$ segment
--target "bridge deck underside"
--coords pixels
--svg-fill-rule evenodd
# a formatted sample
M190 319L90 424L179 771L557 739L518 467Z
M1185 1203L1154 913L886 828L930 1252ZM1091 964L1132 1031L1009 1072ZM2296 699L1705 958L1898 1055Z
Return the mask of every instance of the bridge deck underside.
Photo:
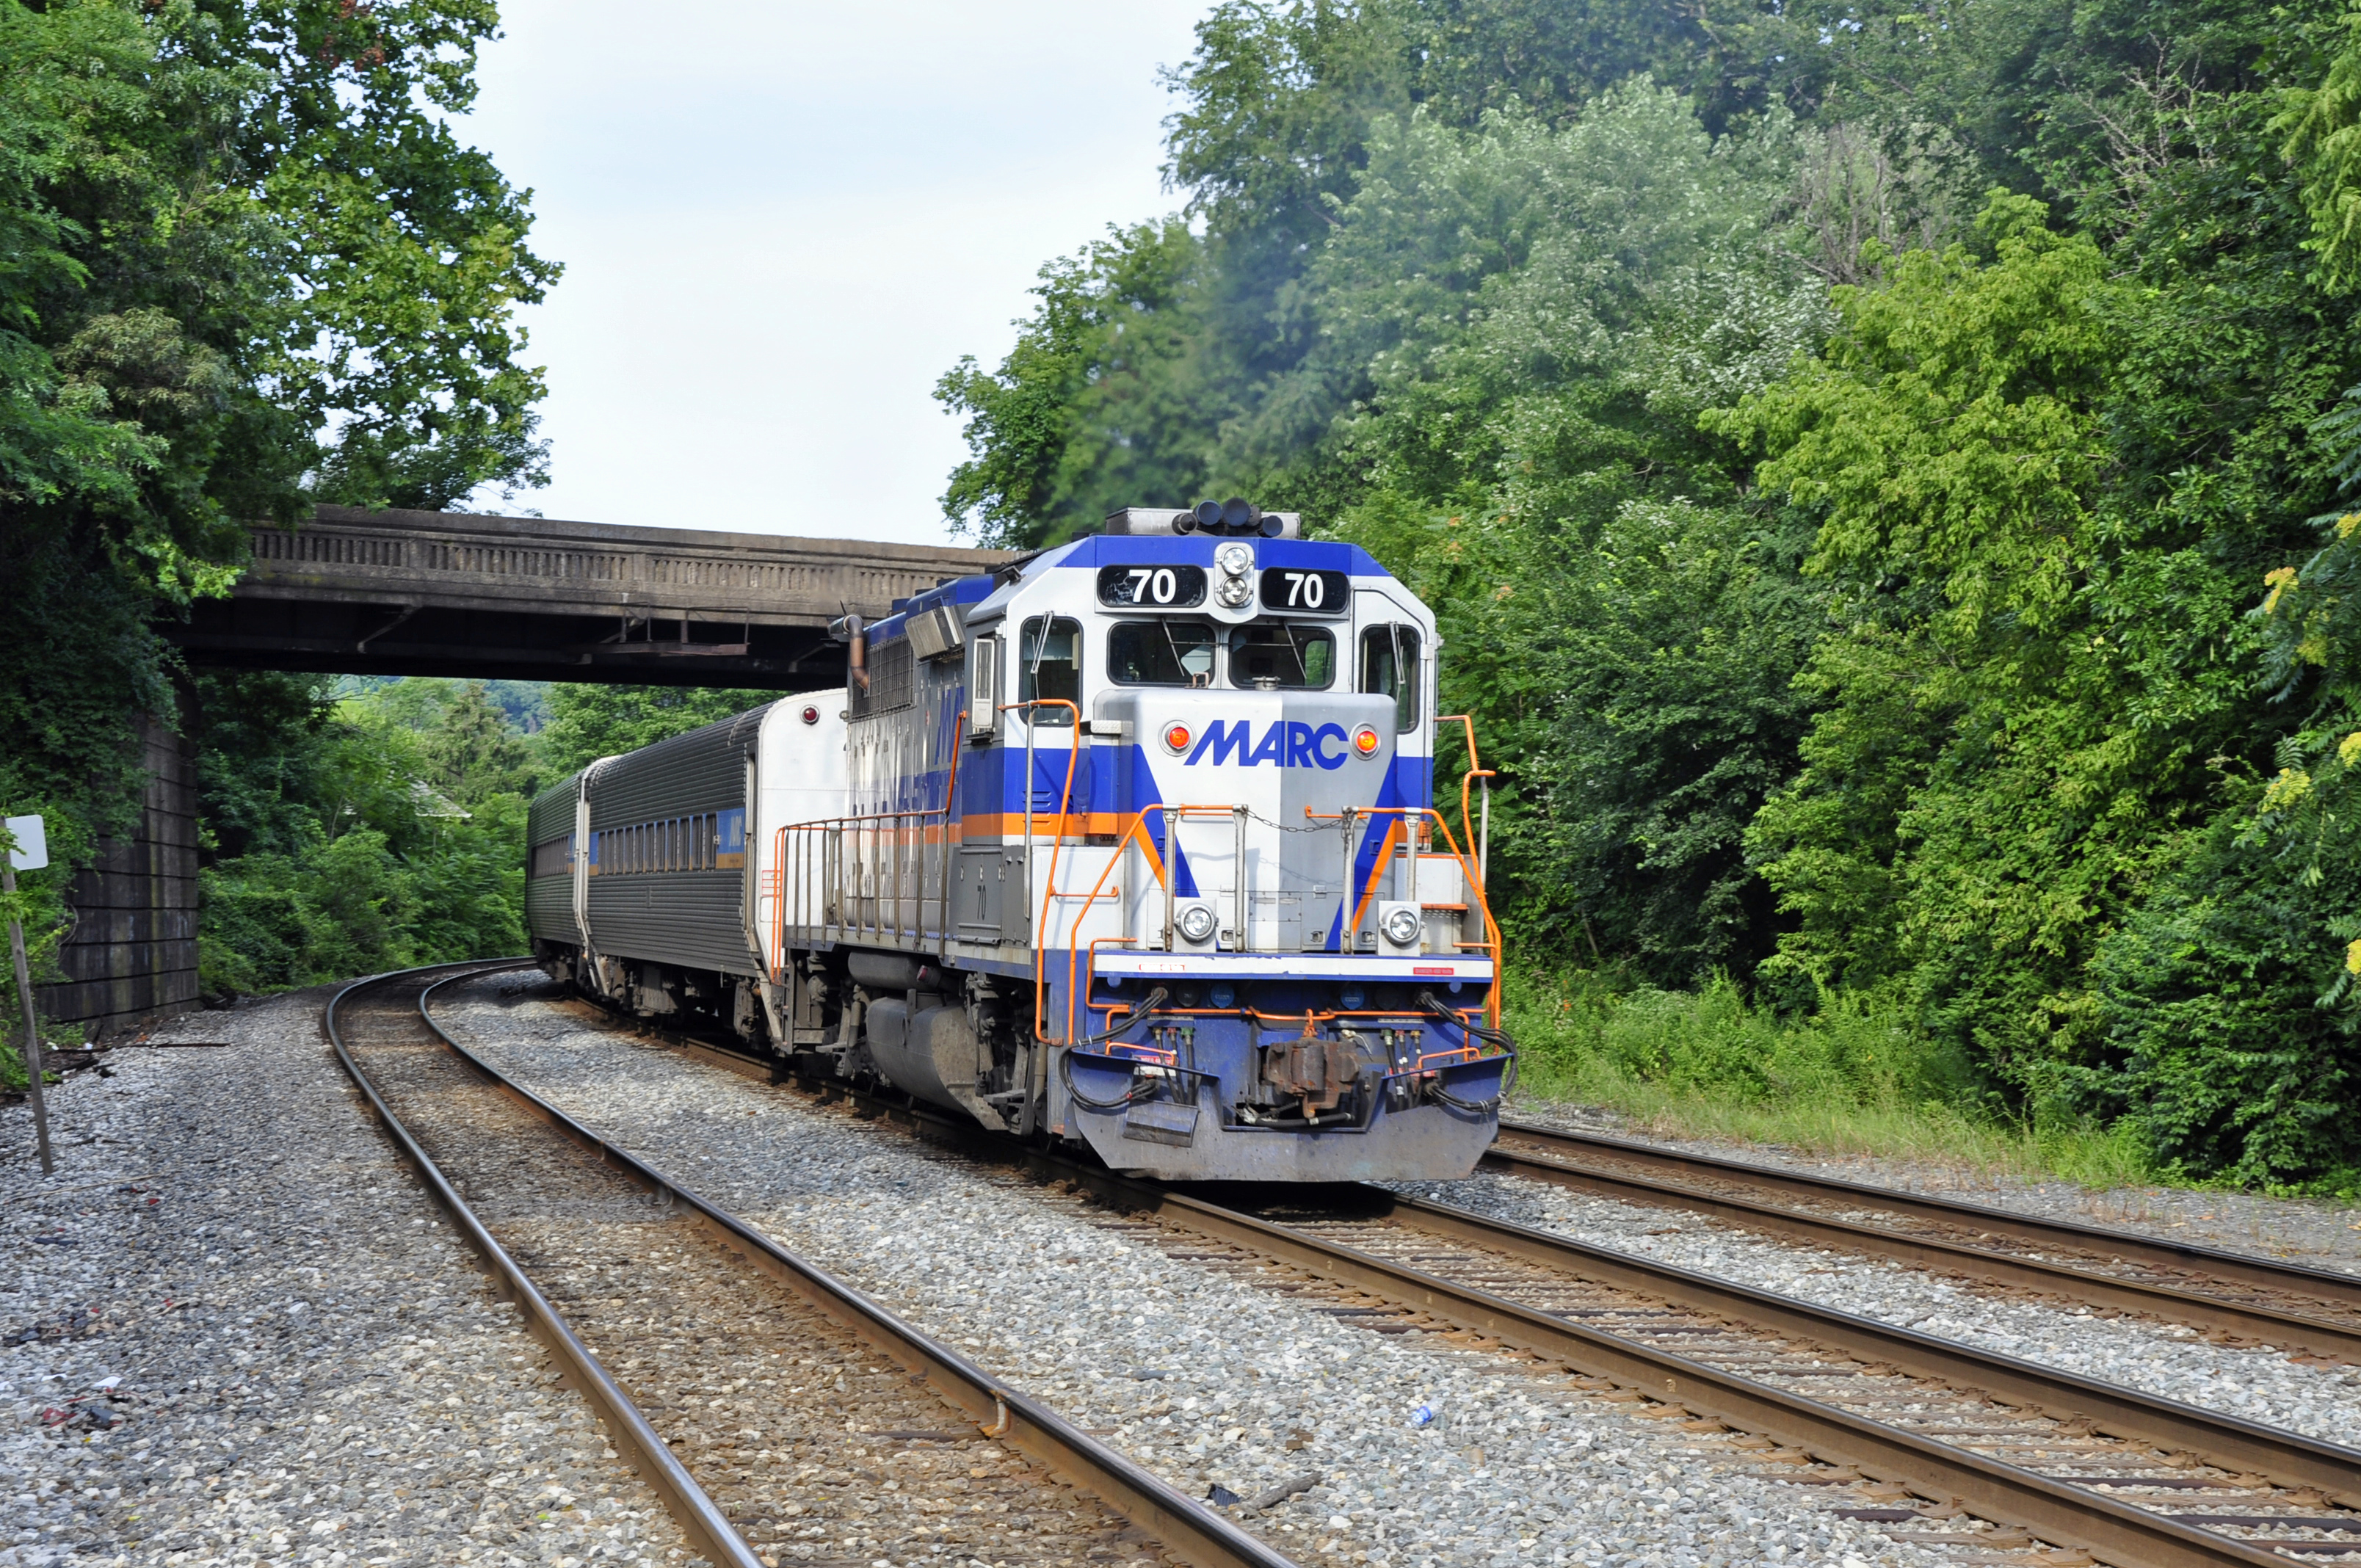
M196 666L332 673L808 689L844 679L844 650L824 634L829 620L850 611L875 619L895 602L946 579L994 568L1006 554L937 546L412 511L372 512L324 506L301 529L258 526L250 531L252 563L230 598L199 602L189 620L162 629Z
M187 623L164 630L194 666L345 674L806 689L843 682L846 652L820 627L687 620L658 610L649 617L538 609L527 598L497 609L241 597L199 602Z

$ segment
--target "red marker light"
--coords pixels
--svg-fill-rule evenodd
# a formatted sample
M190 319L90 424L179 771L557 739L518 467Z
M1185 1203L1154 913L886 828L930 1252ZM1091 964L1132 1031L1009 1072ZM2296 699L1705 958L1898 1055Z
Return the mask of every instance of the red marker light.
M807 725L817 724L820 718L820 711L816 706L807 705L801 709L800 716L802 722Z
M1364 724L1356 729L1352 737L1352 742L1356 753L1365 758L1375 756L1381 746L1381 738L1378 730L1370 725Z
M1166 726L1162 733L1162 742L1169 751L1176 755L1185 752L1189 748L1193 738L1191 730L1185 723L1175 722Z

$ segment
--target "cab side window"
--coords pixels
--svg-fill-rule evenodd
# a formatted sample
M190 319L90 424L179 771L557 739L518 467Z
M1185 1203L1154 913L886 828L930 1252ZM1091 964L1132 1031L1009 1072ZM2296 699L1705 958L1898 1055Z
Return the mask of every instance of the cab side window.
M1391 696L1395 700L1398 732L1415 729L1422 717L1419 692L1421 649L1419 630L1410 625L1393 624L1368 628L1362 632L1359 690L1365 694Z
M1060 700L1077 705L1074 709L1054 707L1025 709L1022 717L1034 725L1059 727L1071 725L1082 700L1082 627L1074 619L1035 617L1024 622L1018 646L1019 702Z

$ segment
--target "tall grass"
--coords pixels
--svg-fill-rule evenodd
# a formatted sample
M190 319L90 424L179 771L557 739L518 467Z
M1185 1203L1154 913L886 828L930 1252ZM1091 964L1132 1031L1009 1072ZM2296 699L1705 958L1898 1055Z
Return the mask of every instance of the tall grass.
M2012 1116L1998 1104L1962 1055L1934 1043L1871 1000L1839 997L1816 1017L1785 1020L1749 1005L1737 985L1719 978L1693 992L1620 987L1594 971L1510 976L1504 1018L1522 1047L1521 1101L1568 1100L1607 1108L1652 1135L1764 1142L1805 1153L1881 1156L1929 1163L1979 1178L2066 1179L2100 1187L2157 1180L2158 1176L2128 1128L2110 1129L2075 1119Z

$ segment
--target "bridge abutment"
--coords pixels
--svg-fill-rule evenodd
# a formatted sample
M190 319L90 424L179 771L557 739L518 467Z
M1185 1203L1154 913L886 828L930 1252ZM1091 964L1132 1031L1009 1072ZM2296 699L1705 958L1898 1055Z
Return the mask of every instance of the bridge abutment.
M57 953L62 981L36 988L38 1010L53 1025L93 1037L114 1036L187 1011L198 1001L197 788L193 745L164 718L143 715L137 729L148 778L138 823L127 839L102 840L100 859L72 878L65 896L72 922Z

